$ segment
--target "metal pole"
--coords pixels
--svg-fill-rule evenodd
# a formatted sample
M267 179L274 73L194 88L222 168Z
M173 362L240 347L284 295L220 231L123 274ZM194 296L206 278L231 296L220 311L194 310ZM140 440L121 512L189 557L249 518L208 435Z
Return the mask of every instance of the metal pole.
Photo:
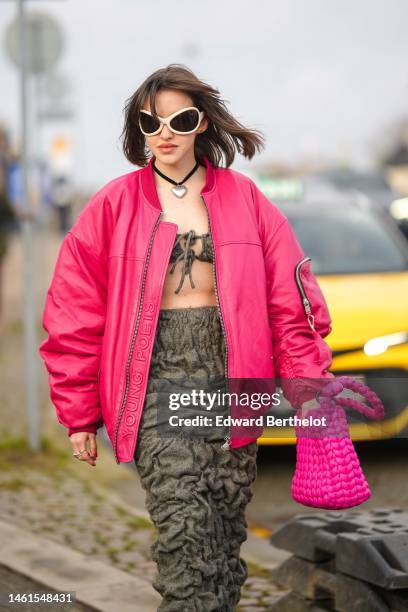
M20 64L21 138L21 174L22 220L24 280L24 332L25 346L26 398L28 433L28 440L30 448L36 452L40 449L38 392L37 375L36 331L34 289L33 279L34 275L33 236L33 217L30 210L28 184L28 160L27 107L27 44L24 14L24 0L18 0L18 12L19 38L21 58Z

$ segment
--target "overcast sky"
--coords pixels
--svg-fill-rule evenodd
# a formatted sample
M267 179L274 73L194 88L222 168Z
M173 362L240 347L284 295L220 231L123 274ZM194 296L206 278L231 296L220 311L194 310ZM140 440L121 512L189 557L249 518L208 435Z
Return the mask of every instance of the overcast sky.
M58 18L65 35L65 53L57 69L72 82L75 119L72 127L75 145L73 154L76 183L91 189L97 188L116 176L132 169L123 156L119 142L125 100L151 72L171 62L186 63L201 78L218 88L239 121L263 131L266 137L266 149L249 163L239 156L233 166L237 169L255 168L257 162L273 160L293 163L309 153L348 159L365 166L372 160L373 145L392 122L408 113L408 0L306 0L208 0L201 2L182 0L27 0L29 9L45 10ZM17 8L14 0L0 0L0 121L8 124L15 139L18 134L18 81L16 72L4 54L4 34Z

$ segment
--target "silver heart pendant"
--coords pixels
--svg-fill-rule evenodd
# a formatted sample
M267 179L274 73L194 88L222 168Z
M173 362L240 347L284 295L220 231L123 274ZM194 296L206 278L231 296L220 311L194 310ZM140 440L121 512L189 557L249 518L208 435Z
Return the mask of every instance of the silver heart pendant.
M186 194L187 190L187 188L183 185L177 185L171 189L174 194L179 198L181 198Z

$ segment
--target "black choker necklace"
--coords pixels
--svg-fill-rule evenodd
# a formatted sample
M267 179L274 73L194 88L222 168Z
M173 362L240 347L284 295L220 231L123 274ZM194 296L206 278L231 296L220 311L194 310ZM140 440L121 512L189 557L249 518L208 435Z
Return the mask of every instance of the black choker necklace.
M181 182L177 182L163 174L155 165L153 160L152 165L155 172L159 174L161 177L175 185L171 190L178 198L182 198L187 192L187 187L183 183L188 180L193 173L198 169L199 165L197 161L194 167L185 177Z

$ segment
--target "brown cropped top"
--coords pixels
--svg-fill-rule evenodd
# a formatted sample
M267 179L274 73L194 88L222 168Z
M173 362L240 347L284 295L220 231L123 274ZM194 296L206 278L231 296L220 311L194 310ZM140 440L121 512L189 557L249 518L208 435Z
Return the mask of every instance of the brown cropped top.
M176 234L176 238L170 258L170 262L173 262L170 273L174 272L175 267L178 262L183 261L183 265L181 273L181 277L179 285L174 293L179 293L184 282L185 275L188 273L189 275L191 287L196 288L192 279L191 269L194 259L211 263L213 260L213 246L210 232L198 236L193 229L188 232ZM201 252L197 255L191 247L195 242L200 237L202 246ZM184 240L182 245L183 238Z

